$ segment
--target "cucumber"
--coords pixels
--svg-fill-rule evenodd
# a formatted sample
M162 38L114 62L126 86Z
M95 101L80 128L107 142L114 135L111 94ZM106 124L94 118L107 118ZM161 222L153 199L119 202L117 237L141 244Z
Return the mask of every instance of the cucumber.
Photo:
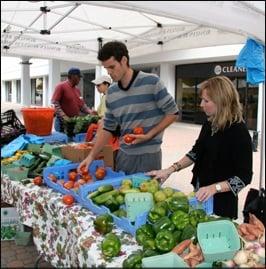
M99 195L100 193L98 190L93 192L92 192L86 197L92 199Z
M112 191L114 189L112 185L102 185L104 186L100 186L98 189L98 190L100 193L104 193L110 191Z
M107 200L111 199L113 195L117 195L119 192L119 191L115 189L116 190L114 190L107 192L103 193L99 195L94 198L93 197L93 201L97 204L104 204Z

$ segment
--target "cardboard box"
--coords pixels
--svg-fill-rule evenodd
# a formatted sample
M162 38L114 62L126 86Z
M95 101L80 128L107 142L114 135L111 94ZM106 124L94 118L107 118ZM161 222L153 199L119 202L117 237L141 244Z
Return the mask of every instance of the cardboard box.
M18 231L22 231L24 230L24 226L23 225L20 221L19 216L16 210L16 208L12 207L7 207L5 208L1 208L1 241L10 240L14 240L16 235L17 230Z
M76 148L75 145L70 145L62 146L61 149L62 157L69 160L73 162L77 162L78 163L85 159L88 155L91 149L94 145L93 144L88 142L89 143L82 143L92 147L83 149L81 148ZM102 159L107 167L112 167L110 168L114 169L114 155L113 151L112 146L108 145L105 145L103 149L97 156L95 159Z

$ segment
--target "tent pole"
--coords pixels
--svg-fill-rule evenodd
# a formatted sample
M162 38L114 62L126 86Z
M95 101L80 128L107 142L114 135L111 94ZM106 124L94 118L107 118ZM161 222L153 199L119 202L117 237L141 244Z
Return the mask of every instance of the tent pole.
M260 153L261 151L260 160L260 178L259 191L261 194L261 189L262 189L265 176L265 165L264 161L265 147L265 142L264 138L265 132L265 83L263 83L262 90L262 121L261 130L261 134Z

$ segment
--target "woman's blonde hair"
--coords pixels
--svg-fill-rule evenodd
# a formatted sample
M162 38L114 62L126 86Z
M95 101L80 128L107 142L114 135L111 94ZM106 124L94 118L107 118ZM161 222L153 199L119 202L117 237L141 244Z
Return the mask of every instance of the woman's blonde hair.
M242 111L242 107L239 100L239 95L234 85L230 79L224 76L216 76L218 77L213 77L205 81L201 84L200 91L200 96L205 89L209 98L216 104L217 108L215 115L208 117L212 124L212 127L217 130L223 130L228 123L230 127L230 125L235 122L239 122L243 121Z

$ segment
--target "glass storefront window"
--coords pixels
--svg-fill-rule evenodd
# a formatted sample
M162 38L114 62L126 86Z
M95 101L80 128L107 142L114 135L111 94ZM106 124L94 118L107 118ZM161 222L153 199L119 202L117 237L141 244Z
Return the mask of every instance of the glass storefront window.
M7 102L11 102L12 100L12 82L10 81L5 81L5 86L6 96L6 100Z
M211 63L197 64L177 66L177 78L176 101L182 112L182 116L181 118L183 122L190 122L202 124L206 117L205 113L200 109L200 99L199 92L200 84L205 80L218 74L213 73L218 64L225 74L220 74L229 77L236 87L238 91L243 109L243 117L247 125L248 129L255 130L257 129L257 120L258 98L258 86L249 85L246 81L246 74L243 70L239 70L236 72L229 72L231 68L223 68L223 66L234 66L235 62L225 62L221 63Z
M43 78L33 78L35 79L31 79L31 104L34 105L42 106L43 94Z

